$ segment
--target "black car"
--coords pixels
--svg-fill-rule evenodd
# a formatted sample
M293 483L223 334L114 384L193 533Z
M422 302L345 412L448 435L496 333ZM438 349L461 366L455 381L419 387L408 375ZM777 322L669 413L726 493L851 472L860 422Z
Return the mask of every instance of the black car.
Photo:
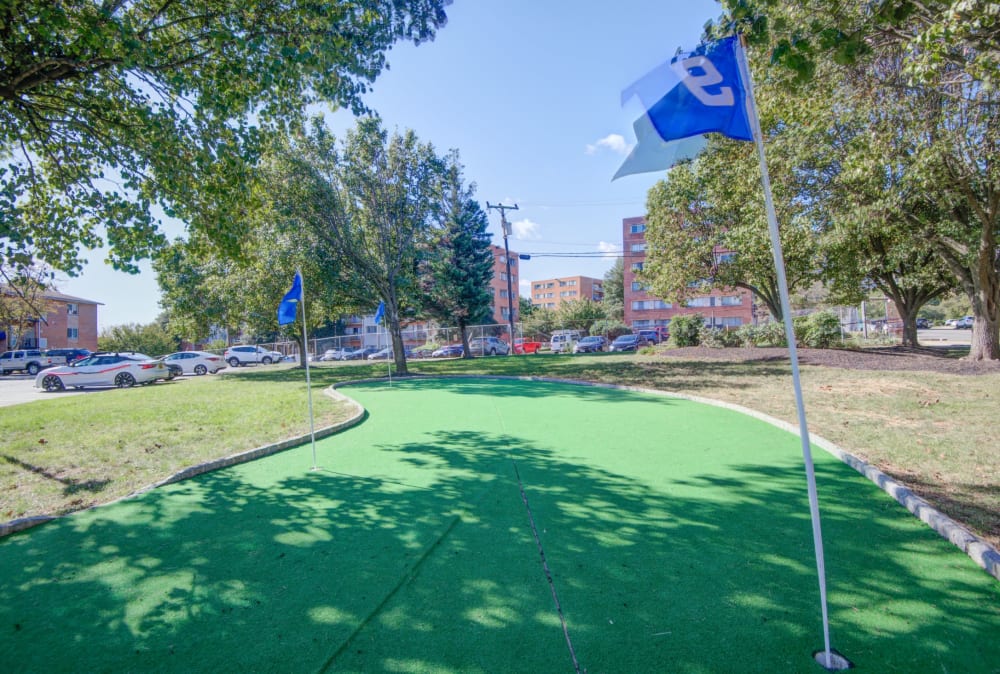
M632 334L628 335L623 335L615 339L608 350L614 352L635 351L649 344L645 337L640 334Z
M916 327L919 329L931 329L931 321L926 318L916 318Z

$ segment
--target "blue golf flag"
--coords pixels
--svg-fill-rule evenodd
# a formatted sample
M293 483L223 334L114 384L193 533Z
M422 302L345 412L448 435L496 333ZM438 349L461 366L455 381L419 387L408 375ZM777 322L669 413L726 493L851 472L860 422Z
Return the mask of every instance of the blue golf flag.
M379 304L376 312L374 320L375 324L378 325L380 324L383 318L385 309L384 301Z
M278 308L278 321L279 325L284 325L294 323L296 317L297 305L302 299L302 280L300 272L296 272L291 289L284 296Z
M614 177L665 169L683 159L692 158L700 151L694 139L683 144L678 141L712 132L717 132L737 140L753 141L747 105L747 90L740 73L737 36L701 44L692 52L679 53L623 90L621 100L623 105L634 96L639 99L646 113L634 123L637 145Z

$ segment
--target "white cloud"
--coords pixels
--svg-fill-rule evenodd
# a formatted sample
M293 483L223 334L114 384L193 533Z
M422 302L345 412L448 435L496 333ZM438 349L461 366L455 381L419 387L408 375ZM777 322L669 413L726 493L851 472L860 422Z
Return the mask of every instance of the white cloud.
M512 226L514 238L521 240L537 240L541 239L540 228L538 224L526 219L512 222Z
M621 244L612 243L603 241L600 241L597 246L599 251L606 254L602 257L609 258L615 258L621 253L622 249Z
M609 135L596 141L596 143L586 145L586 154L591 155L595 154L599 149L604 148L622 156L627 155L631 148L622 135L618 134L609 134Z

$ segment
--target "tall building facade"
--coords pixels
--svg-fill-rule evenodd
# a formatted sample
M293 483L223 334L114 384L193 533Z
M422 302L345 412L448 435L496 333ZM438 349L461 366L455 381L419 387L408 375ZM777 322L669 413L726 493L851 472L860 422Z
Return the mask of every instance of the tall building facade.
M679 315L701 314L707 326L722 329L731 329L753 322L754 310L752 293L744 289L713 289L710 293L690 298L682 305L667 302L649 293L637 276L645 265L646 249L646 217L623 218L622 231L624 257L624 311L625 323L633 329L654 329L667 330L672 317ZM732 251L719 251L719 256L732 255Z
M603 280L584 276L569 276L531 282L531 301L533 306L550 309L555 309L565 302L580 300L585 298L598 302L602 301L604 296L603 285Z
M509 323L509 308L512 308L515 323L519 318L518 254L511 250L509 254L510 286L511 295L508 299L508 266L507 254L503 246L490 245L493 256L493 275L490 285L492 296L491 303L494 323L505 325Z

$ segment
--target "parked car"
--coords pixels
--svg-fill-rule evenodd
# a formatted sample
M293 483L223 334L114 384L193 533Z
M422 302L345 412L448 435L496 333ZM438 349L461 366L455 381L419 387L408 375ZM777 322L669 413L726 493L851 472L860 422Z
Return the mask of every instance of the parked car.
M606 344L606 339L602 336L588 336L583 338L573 346L573 353L584 353L601 352L605 350Z
M575 344L581 337L580 331L574 330L560 330L552 333L550 341L550 348L553 353L571 353Z
M366 346L351 352L348 357L349 360L363 360L368 358L372 354L380 350L380 348L376 346Z
M470 353L476 356L495 355L509 355L509 347L507 343L495 337L482 337L470 340L469 345Z
M185 351L172 353L162 358L168 366L175 365L181 368L180 374L186 374L203 375L207 373L215 374L222 369L227 367L226 361L219 355L202 351Z
M917 318L915 322L918 329L930 329L932 326L930 319L924 318Z
M421 346L412 350L410 356L414 358L427 358L432 356L434 349L425 346Z
M52 349L45 352L45 355L51 359L53 365L70 364L76 361L92 355L92 353L89 349L77 348L63 348L59 349Z
M348 360L350 356L355 350L347 346L342 348L326 350L320 358L320 361L337 361Z
M945 326L947 326L954 327L957 322L962 319L956 318L950 318L945 321Z
M648 343L653 345L657 344L661 342L661 335L659 331L654 329L644 329L637 332L641 335L646 339Z
M974 316L966 316L957 320L953 326L957 329L972 329L974 324Z
M36 377L34 386L50 392L63 390L68 387L81 388L90 386L127 388L139 384L148 384L160 379L168 379L170 375L168 367L161 361L151 359L144 354L129 353L97 353L68 365L59 366L41 371Z
M433 351L431 355L436 358L443 357L461 357L464 353L464 347L460 344L449 344L437 349Z
M613 352L636 351L641 347L648 345L648 341L640 334L631 334L629 335L623 335L615 339L609 347L609 351Z
M536 341L531 341L521 338L514 339L514 354L536 354L540 352L542 346L542 342Z
M264 347L251 345L238 345L226 349L223 356L224 360L232 367L238 367L242 365L255 364L259 364L269 365L273 363L281 362L283 355L279 352L266 349Z
M394 351L392 346L388 346L366 356L368 360L386 360L394 358ZM408 347L404 347L404 354L406 358L411 357L411 352Z
M31 375L37 374L40 370L59 363L53 363L52 359L36 349L5 351L0 356L0 376L16 371L24 371Z

